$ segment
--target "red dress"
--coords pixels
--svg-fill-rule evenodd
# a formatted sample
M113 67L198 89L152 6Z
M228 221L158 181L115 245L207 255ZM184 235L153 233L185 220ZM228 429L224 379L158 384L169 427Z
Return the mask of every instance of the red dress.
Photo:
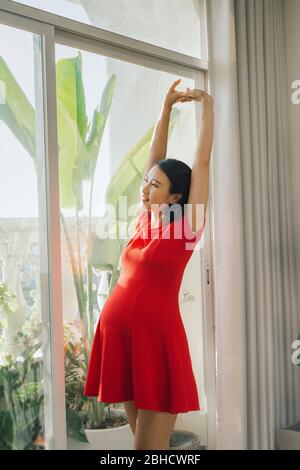
M117 403L133 400L137 408L177 413L182 413L200 409L198 394L190 356L188 343L178 304L179 291L185 267L202 235L206 221L196 233L192 232L188 218L184 215L170 223L151 228L151 211L142 209L137 221L134 234L122 251L121 258L122 266L119 278L102 309L96 330L90 356L84 392L84 396L95 396L100 402Z

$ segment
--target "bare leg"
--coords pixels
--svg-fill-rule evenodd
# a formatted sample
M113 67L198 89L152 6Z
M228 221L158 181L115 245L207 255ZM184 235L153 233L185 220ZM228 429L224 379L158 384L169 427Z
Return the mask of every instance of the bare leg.
M167 412L163 412L150 410L138 409L138 412L136 424L136 429L134 443L134 449L137 450L143 449L144 450L169 450L170 448L169 443L177 416L177 414L172 414Z
M123 402L124 406L127 416L133 435L135 434L136 422L138 409L135 407L134 400L130 401Z

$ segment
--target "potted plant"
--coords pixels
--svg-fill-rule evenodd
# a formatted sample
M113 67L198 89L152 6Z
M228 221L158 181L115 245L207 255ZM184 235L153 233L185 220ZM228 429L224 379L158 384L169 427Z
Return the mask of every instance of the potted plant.
M94 398L85 397L83 393L87 369L84 354L84 350L82 338L80 330L80 324L78 321L64 320L65 379L68 449L84 449L88 450L111 449L129 449L132 445L132 440L130 428L124 410L121 408L112 406L108 403L104 404L99 402Z
M39 346L37 345L31 347L24 351L23 355L15 358L11 355L7 357L5 363L0 364L0 450L23 450L40 448L44 446L44 433L43 426L44 422L43 413L43 404L44 396L41 381L33 382L28 381L27 375L31 366L33 356Z
M13 335L7 334L7 325L4 318L0 324L0 450L15 450L38 449L44 448L44 398L42 376L42 359L38 352L41 348L41 325L35 321L27 321L19 331ZM17 308L16 295L11 293L8 285L1 285L1 290L1 309L12 314Z
M5 325L1 322L0 348L0 450L10 449L14 450L43 449L45 445L44 436L44 405L42 345L42 323L32 316L15 335L7 337ZM111 409L109 405L105 406L85 397L83 393L86 367L80 333L75 321L64 321L64 329L65 371L68 445L70 449L104 449L111 448L111 441L115 442L116 449L123 445L127 449L131 444L130 430L124 411L119 409ZM114 430L113 440L107 431Z

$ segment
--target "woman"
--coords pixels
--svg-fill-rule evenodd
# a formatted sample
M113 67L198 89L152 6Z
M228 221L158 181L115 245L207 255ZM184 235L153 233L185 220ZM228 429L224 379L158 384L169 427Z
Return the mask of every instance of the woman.
M160 115L155 128L141 191L141 212L136 223L135 232L121 254L122 266L120 276L100 315L91 352L84 395L98 397L98 401L110 403L123 402L134 437L134 449L169 449L169 443L177 414L201 409L186 336L178 304L178 294L185 267L204 230L206 209L208 200L209 166L213 135L213 98L204 91L186 88L185 92L175 91L180 79L172 84L165 97ZM165 158L170 114L175 102L198 101L202 104L202 114L200 135L192 168L177 159ZM199 208L203 209L199 219Z

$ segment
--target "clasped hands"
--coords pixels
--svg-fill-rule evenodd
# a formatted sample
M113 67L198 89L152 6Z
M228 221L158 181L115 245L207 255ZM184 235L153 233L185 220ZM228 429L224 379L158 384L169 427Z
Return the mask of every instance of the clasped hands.
M214 100L212 96L207 93L203 90L199 89L194 89L192 90L186 87L186 91L183 92L174 90L181 80L182 79L176 79L173 83L169 89L165 97L164 102L168 106L172 107L174 103L180 102L197 101L202 102L203 105L213 105Z

